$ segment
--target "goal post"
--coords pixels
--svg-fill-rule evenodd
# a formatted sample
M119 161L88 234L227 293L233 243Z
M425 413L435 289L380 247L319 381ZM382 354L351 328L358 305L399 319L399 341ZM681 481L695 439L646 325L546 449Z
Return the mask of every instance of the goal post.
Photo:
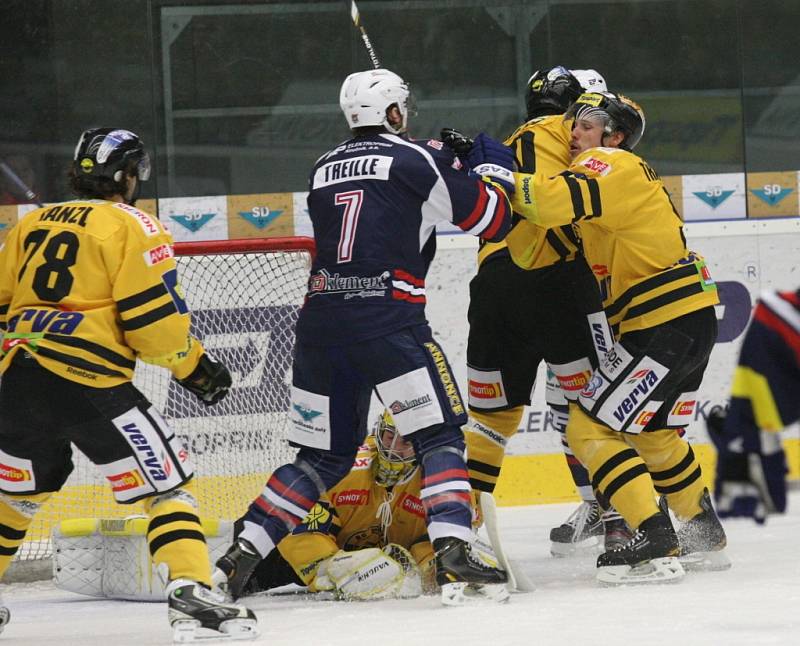
M314 243L310 237L289 237L239 240L179 243L174 246L180 282L192 314L192 331L210 353L223 362L231 372L234 383L227 397L213 407L202 406L193 394L176 384L168 370L137 361L134 383L164 416L188 449L195 467L201 517L218 520L238 518L257 494L274 468L293 459L294 452L285 440L289 424L288 411L295 323L305 295ZM62 520L72 518L120 518L143 512L141 504L116 505L108 482L78 450L73 447L74 469L63 489L42 506L15 559L15 570L20 571L26 562L32 564L52 556L51 531Z

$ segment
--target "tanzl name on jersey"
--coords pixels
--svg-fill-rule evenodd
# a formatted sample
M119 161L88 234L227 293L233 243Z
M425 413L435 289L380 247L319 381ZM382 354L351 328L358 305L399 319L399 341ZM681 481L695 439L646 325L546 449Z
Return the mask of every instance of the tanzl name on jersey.
M315 189L344 182L367 179L388 180L389 172L393 161L393 157L378 155L367 155L326 163L315 171L312 189Z
M88 216L93 209L91 206L75 206L59 205L49 209L40 215L39 221L47 221L77 224L82 227L86 226Z

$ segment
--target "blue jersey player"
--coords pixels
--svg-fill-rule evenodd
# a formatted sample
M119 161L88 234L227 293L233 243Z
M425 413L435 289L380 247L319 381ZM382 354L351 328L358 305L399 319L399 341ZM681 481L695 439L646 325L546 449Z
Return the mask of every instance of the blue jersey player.
M508 597L505 572L480 561L472 552L470 493L461 427L467 420L466 409L446 357L432 335L425 317L426 275L436 249L436 222L451 222L464 231L490 241L501 240L509 230L511 209L506 192L513 190L513 155L509 149L480 133L463 163L439 140L411 140L405 135L409 113L409 89L400 77L385 68L351 74L343 83L339 102L354 136L320 157L310 173L308 203L317 250L309 279L307 296L297 324L291 395L292 444L300 448L294 463L278 467L247 511L240 536L218 563L217 579L237 598L257 564L304 518L321 495L349 472L358 446L364 441L370 396L374 391L394 418L398 431L413 444L423 474L422 500L427 516L428 534L436 552L437 577L444 604L457 605L472 593L501 601Z

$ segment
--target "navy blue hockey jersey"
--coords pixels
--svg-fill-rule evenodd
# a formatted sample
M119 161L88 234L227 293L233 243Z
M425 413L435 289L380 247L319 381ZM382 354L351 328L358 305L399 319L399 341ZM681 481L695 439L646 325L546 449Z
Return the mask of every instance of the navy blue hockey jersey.
M450 149L437 140L417 141L386 133L357 136L326 153L316 163L310 175L308 204L317 250L310 277L306 299L297 324L297 339L316 345L340 345L380 336L408 326L425 323L425 278L436 247L435 225L447 220L467 232L493 242L504 238L510 226L510 205L503 190L464 170Z

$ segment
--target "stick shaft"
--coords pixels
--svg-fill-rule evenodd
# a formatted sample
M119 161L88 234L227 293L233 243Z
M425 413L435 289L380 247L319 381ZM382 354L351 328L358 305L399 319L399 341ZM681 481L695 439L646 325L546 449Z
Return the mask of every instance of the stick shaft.
M44 206L34 191L28 187L8 165L4 162L0 161L0 170L12 183L22 195L31 202L35 203L40 207Z

